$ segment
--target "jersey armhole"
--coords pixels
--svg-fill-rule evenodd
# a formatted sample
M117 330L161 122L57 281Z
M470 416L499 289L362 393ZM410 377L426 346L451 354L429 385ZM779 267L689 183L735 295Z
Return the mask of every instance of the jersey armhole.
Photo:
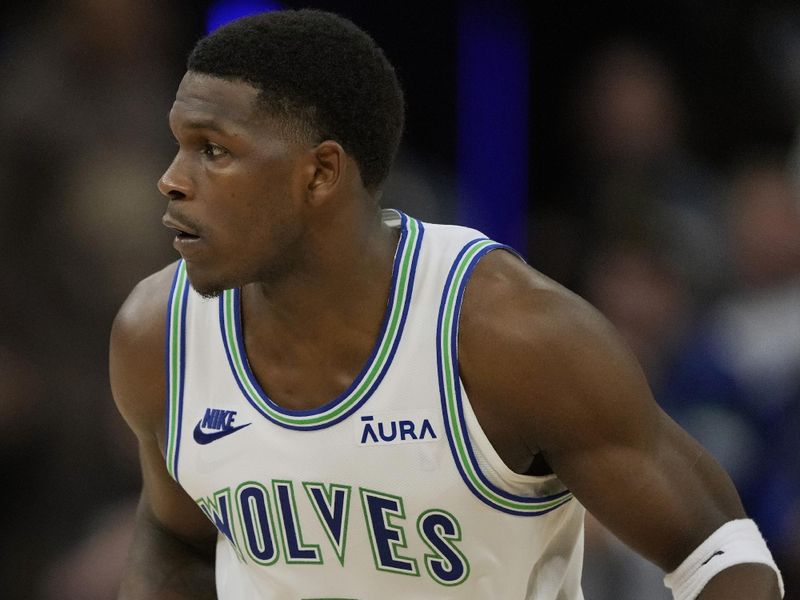
M437 365L441 403L446 433L455 464L465 484L479 499L492 508L519 516L536 516L545 514L560 507L572 499L572 494L562 486L554 475L539 477L516 474L503 463L481 429L469 405L460 379L457 354L458 322L465 288L472 272L480 259L489 252L500 249L509 251L523 260L519 253L509 247L486 238L477 238L467 243L456 256L446 279L441 299L437 324ZM553 492L535 496L516 494L499 486L504 481L517 489L521 483L545 483L542 487ZM495 472L495 477L487 477L481 462ZM478 434L473 440L471 432Z
M189 286L185 264L182 259L177 265L168 301L166 322L165 349L166 396L165 417L165 458L168 472L179 483L178 468L181 434L185 372L186 341L185 336Z

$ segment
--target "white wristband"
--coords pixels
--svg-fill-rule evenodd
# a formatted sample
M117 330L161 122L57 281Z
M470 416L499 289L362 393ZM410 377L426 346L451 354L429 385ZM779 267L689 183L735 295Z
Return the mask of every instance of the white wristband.
M674 571L666 575L664 579L665 585L672 590L675 600L694 600L713 576L734 565L745 563L758 563L770 566L777 575L781 596L784 597L784 587L782 578L763 537L754 521L747 519L737 519L724 524L695 549Z

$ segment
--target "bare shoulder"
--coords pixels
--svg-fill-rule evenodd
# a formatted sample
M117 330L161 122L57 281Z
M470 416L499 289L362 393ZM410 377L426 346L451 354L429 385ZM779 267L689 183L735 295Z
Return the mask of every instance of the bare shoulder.
M134 288L117 313L111 329L109 362L111 383L115 400L123 416L138 436L162 431L165 390L164 356L167 304L177 262L143 280Z
M515 256L505 251L495 251L488 254L478 263L466 288L459 327L460 341L469 353L480 352L487 345L470 343L480 339L501 343L491 351L506 348L508 353L522 352L521 358L530 357L531 353L543 360L545 356L556 356L562 359L573 357L579 359L584 351L593 352L599 343L605 351L614 348L624 352L623 345L611 324L584 299L532 268ZM527 363L526 368L536 367ZM503 362L510 357L504 355Z
M588 302L530 267L509 252L495 251L488 254L478 263L466 288L459 326L459 360L462 378L477 412L483 412L485 420L500 419L502 429L509 423L512 431L532 452L553 450L562 443L552 435L567 428L573 432L571 443L582 430L586 438L591 437L592 417L602 413L605 418L612 418L620 411L649 414L648 403L652 399L641 369L611 324Z

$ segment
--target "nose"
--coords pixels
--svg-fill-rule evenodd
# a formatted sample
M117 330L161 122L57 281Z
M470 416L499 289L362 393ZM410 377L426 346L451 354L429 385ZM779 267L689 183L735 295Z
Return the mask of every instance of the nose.
M157 186L159 191L168 198L175 200L191 197L191 181L184 167L180 152L178 152L170 165L158 180Z

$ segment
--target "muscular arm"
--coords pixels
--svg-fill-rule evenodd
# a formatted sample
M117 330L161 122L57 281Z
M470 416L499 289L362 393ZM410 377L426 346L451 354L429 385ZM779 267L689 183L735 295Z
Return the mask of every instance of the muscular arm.
M653 400L641 370L609 324L586 303L504 252L492 252L479 263L466 290L459 330L459 358L462 378L478 418L501 455L513 469L523 473L536 455L541 456L579 500L620 539L666 571L672 571L717 528L731 520L745 515L732 481L706 451L664 413ZM778 598L777 577L766 565L738 565L716 575L699 597L703 599Z
M137 513L136 528L119 598L123 600L167 600L215 598L214 565L215 530L193 501L169 475L161 449L165 401L164 340L167 298L174 270L172 266L140 283L122 307L112 327L110 350L110 377L115 400L121 413L138 438L143 487Z

